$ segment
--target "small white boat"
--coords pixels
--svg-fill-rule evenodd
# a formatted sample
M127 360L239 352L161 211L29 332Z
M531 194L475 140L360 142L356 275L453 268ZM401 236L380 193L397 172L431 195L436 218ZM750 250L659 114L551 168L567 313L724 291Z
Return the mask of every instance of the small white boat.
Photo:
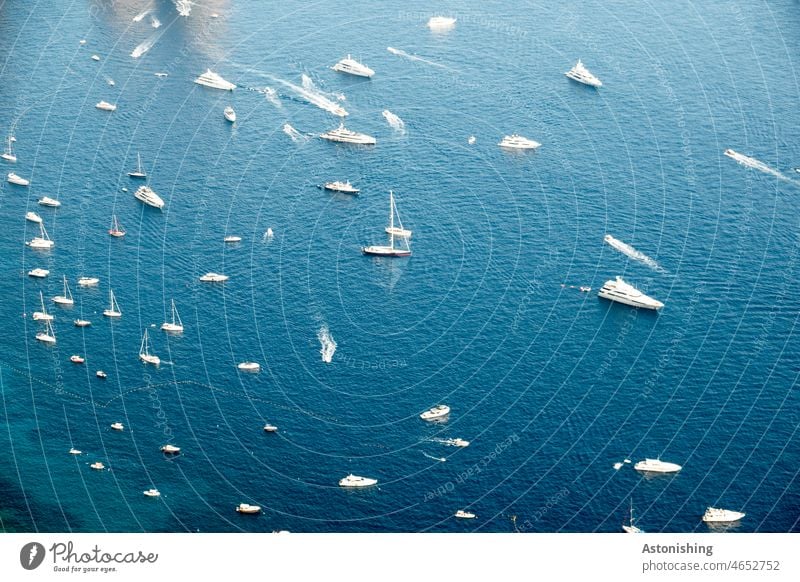
M745 517L746 513L718 508L708 507L703 516L701 521L708 523L726 523L738 521Z
M35 268L28 272L28 275L35 278L44 278L49 275L50 271L45 269L39 268Z
M324 183L324 189L331 191L342 192L340 193L356 194L361 191L357 188L356 188L348 181L343 182L339 181L332 182Z
M91 56L91 59L95 61L100 61L100 57L97 55L95 54Z
M273 433L278 431L278 427L274 425L270 424L266 424L263 428L264 432Z
M149 341L148 332L146 328L144 333L140 347L139 358L144 363L156 365L156 366L160 365L160 360L159 356L149 353Z
M673 463L661 461L660 459L652 459L646 458L645 460L638 462L634 465L634 469L641 472L668 473L677 472L681 470L683 466Z
M504 137L498 144L501 148L524 150L530 150L535 149L541 146L539 142L523 137L517 134L512 134Z
M68 285L66 276L64 274L63 279L64 286L63 287L63 295L53 297L52 301L59 305L65 305L70 306L74 304L74 300Z
M72 448L69 450L69 454L74 455L79 455L83 452L75 448Z
M438 405L420 414L420 418L427 421L435 420L440 419L448 415L451 410L449 406L445 405Z
M243 514L257 514L261 512L261 507L256 505L252 505L245 503L241 503L236 507L236 511Z
M97 372L96 370L96 377L100 379L105 379L107 378L107 374L103 371L102 370L98 370Z
M111 236L119 238L123 237L126 233L119 223L117 219L116 215L112 215L112 223L111 227L108 232Z
M43 223L42 222L42 218L36 213L31 211L28 211L25 216L26 220L39 224Z
M144 496L151 497L158 497L161 495L158 489L154 488L149 489L143 492Z
M45 331L37 333L35 336L35 339L44 343L56 344L56 340L52 326L51 322L49 320L45 320L46 327Z
M200 282L223 282L228 280L229 276L223 274L219 274L210 272L199 277Z
M107 317L114 318L118 318L122 316L122 314L120 310L114 295L113 290L109 289L109 308L103 311L103 315Z
M91 463L90 467L95 470L102 470L106 468L102 462L96 462L92 464Z
M77 364L81 364L85 363L85 358L79 355L73 355L71 356L70 357L70 361L73 363Z
M243 362L238 364L237 368L240 370L250 372L258 372L260 369L260 364L256 362Z
M47 313L42 291L40 291L40 297L41 307L42 311L33 312L32 317L34 321L51 321L55 318L52 314Z
M372 69L354 59L348 53L347 57L343 58L332 67L332 70L360 77L371 78L376 73Z
M158 72L154 73L154 75L160 78L166 78L168 75L168 73L164 72Z
M102 100L96 104L96 108L101 110L108 111L115 111L117 107L116 105L109 103L105 101Z
M622 524L622 529L627 533L645 533L641 529L634 524L634 517L632 504L632 500L631 498L630 507L630 513L629 524Z
M347 487L351 488L366 487L371 486L377 484L377 479L369 478L350 474L345 477L341 479L338 483L340 487Z
M234 109L230 106L226 106L224 110L223 114L226 120L232 123L236 122L236 114Z
M242 238L234 235L224 236L224 242L227 243L236 243L241 242Z
M587 69L579 59L575 66L565 73L567 77L579 83L597 88L602 87L602 82Z
M449 30L455 27L456 22L456 18L451 17L439 16L434 16L429 19L427 23L428 28L434 31L440 31Z
M476 143L476 137L474 136L470 136L467 141L469 145L472 145Z
M99 278L93 277L80 277L78 280L78 285L82 287L88 287L97 286L99 283Z
M61 206L61 204L58 200L45 196L38 200L38 204L43 206L52 207L56 208Z
M91 326L91 321L82 319L75 319L74 322L75 327L87 327Z
M7 176L7 181L12 184L23 186L29 186L30 181L21 177L14 172L10 172Z
M10 162L14 163L17 161L17 157L13 152L12 144L15 140L10 134L7 140L7 145L6 149L3 154L0 155L2 158Z
M133 178L142 179L146 178L147 175L142 165L141 160L141 156L137 151L137 169L131 172L128 172L128 176Z
M85 45L87 41L85 39L81 39L79 42L80 45Z
M466 519L474 519L477 517L476 514L465 510L459 510L453 515L457 518Z
M140 186L133 195L138 200L149 206L154 207L159 209L163 209L165 203L149 186Z
M120 422L115 422L110 425L110 428L117 431L123 431L124 429L124 425Z
M181 451L180 447L175 446L171 444L166 444L160 448L161 451L166 454L177 454Z
M194 80L195 83L201 85L211 88L232 91L236 86L235 84L228 81L223 78L218 74L207 68L207 71Z
M184 330L184 328L173 299L171 301L171 321L162 323L161 330L172 333L182 333Z

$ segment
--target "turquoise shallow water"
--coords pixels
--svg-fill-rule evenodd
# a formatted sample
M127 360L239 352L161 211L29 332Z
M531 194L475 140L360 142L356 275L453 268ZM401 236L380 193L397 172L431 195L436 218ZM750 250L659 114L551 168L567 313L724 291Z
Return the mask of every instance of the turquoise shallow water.
M454 30L436 35L423 26L432 13L425 3L368 2L345 13L327 1L267 9L257 2L207 2L183 19L163 0L138 22L146 2L41 2L0 4L0 127L13 130L18 163L6 167L32 180L30 188L0 185L1 395L6 430L0 431L0 524L5 531L514 531L558 532L616 532L627 515L630 497L646 531L708 531L699 519L708 504L748 512L733 532L798 530L798 300L793 292L798 274L797 212L800 118L797 113L800 22L793 2L642 4L608 2L558 6L453 3L436 9L459 18ZM347 127L377 136L375 148L340 147L313 137L338 125L338 118L304 100L297 90L303 76L348 110ZM362 257L359 248L381 241L392 188L405 226L414 230L411 258L391 261ZM618 273L667 304L658 315L609 304L576 287L598 287ZM57 345L47 348L34 340L39 291L56 296L66 273L77 303L71 310L54 308ZM151 186L167 201L164 213L142 207L133 197L136 153L141 151ZM676 476L646 478L614 462L658 456L685 466ZM37 231L22 218L27 210L39 211L57 247L46 254L23 245ZM349 52L378 72L368 81L335 74L329 67ZM599 92L571 82L562 75L579 57L605 82ZM232 94L210 90L190 82L209 66L239 86ZM496 147L501 137L515 131L544 145L521 156ZM607 232L632 245L660 265L658 270L602 244ZM157 329L175 298L187 331L172 338ZM335 483L349 472L379 478L378 488L344 492ZM722 154L727 147L759 159L784 177L745 168ZM156 370L136 360L143 328L164 363ZM441 401L453 407L447 424L427 425L416 416ZM357 198L323 192L318 184L348 178L363 190ZM331 363L322 362L318 333L325 328L338 344ZM112 286L124 315L112 323L100 316ZM196 277L210 270L231 275L225 285L202 285ZM241 501L262 505L264 514L255 518L232 511ZM128 231L123 240L105 234L114 213ZM387 108L404 120L405 133L392 129L380 113ZM181 445L183 454L168 460L157 451L166 441ZM238 374L236 362L260 361L259 375ZM100 276L99 288L78 289L77 276ZM63 201L58 211L35 205L43 194ZM447 447L431 438L470 439L466 449ZM52 271L45 281L24 276L34 266ZM451 518L460 507L479 514L472 522ZM287 122L308 138L293 141L281 130ZM101 98L119 105L110 115L93 107ZM238 111L233 127L221 117L227 103ZM159 501L141 496L152 485L162 490ZM81 330L71 324L81 314L94 324ZM86 355L86 367L68 362L74 352ZM153 46L136 60L129 54L143 43ZM97 459L111 469L100 474L87 466ZM226 233L244 237L236 246L221 242ZM281 428L270 436L260 430L268 420Z

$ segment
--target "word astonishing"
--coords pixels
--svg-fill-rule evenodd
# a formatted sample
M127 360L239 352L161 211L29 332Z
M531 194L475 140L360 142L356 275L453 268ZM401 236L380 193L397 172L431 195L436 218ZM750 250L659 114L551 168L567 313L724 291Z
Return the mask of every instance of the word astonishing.
M100 564L117 563L155 563L160 555L152 553L145 554L142 551L125 553L121 552L113 553L104 552L96 545L91 550L79 554L73 551L73 541L65 544L59 542L53 544L50 549L53 557L53 563L57 563L59 559L63 562L72 563L96 563Z
M700 545L696 543L693 544L688 542L684 544L663 545L649 544L644 544L643 548L641 553L645 554L649 553L666 554L687 554L702 553L710 557L713 555L713 546L709 545L709 546Z

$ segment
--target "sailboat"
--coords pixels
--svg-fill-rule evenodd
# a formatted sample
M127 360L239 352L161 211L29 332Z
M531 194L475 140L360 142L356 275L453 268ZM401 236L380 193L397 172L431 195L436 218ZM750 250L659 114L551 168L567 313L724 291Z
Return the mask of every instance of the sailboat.
M390 224L385 228L385 232L396 237L410 238L413 231L402 228L402 223L399 227L395 226L394 227L393 218L396 213L398 219L398 224L400 223L399 214L393 196L390 191Z
M622 529L627 533L645 533L640 528L634 525L633 509L632 504L632 498L630 501L630 519L629 524L623 524Z
M50 320L45 320L46 326L45 331L36 334L35 339L42 342L47 343L55 344L56 340L53 328Z
M168 332L179 333L183 332L183 325L176 308L175 303L173 298L171 301L171 314L172 322L166 322L161 325L161 329Z
M34 321L51 321L55 318L52 314L48 314L46 310L45 304L42 291L40 291L40 295L41 305L42 311L34 312L32 316Z
M110 303L109 308L103 311L103 316L117 318L122 316L122 314L117 303L114 295L113 290L109 289L109 299Z
M393 192L390 190L390 223L386 231L389 235L389 245L379 245L363 247L362 252L368 255L399 257L406 257L411 255L407 237L396 235L397 230L395 226L395 217L396 213L400 231L404 230L395 206ZM400 241L401 246L395 246L396 239Z
M10 134L7 140L7 145L6 149L4 153L0 155L2 158L10 162L17 162L17 157L13 152L12 143L16 139L12 136Z
M45 229L43 222L39 222L40 233L39 236L33 238L31 241L27 241L25 244L31 248L42 250L50 250L54 245L54 241L51 240Z
M116 215L112 215L112 223L111 227L108 232L110 236L117 237L123 237L126 233L119 224Z
M134 178L138 178L142 179L147 177L146 173L142 167L140 154L137 151L137 169L132 172L128 172L128 176Z
M59 305L73 305L74 301L70 290L68 285L66 276L64 275L63 279L64 285L63 295L53 297L53 302Z
M149 353L149 341L147 329L145 329L140 348L139 357L141 361L158 366L160 363L160 358L156 355Z

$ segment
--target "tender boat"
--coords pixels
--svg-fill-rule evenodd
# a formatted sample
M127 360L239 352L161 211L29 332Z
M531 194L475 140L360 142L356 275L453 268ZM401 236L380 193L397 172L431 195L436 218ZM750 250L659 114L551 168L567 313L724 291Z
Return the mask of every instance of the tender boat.
M7 145L6 149L3 154L0 154L0 157L10 162L14 163L17 161L17 157L13 152L12 144L15 140L14 136L9 135L7 139Z
M219 274L210 272L199 277L200 282L223 282L228 280L229 276L223 274Z
M263 428L264 432L273 433L278 431L278 427L274 425L270 424L266 424Z
M110 425L111 429L119 431L123 431L124 429L124 425L120 422L115 422Z
M644 294L640 291L617 276L615 280L606 281L598 293L599 297L631 306L654 310L662 308L664 304L657 300Z
M98 370L96 373L96 377L100 379L105 379L107 378L107 374L103 371L102 370Z
M53 297L52 301L59 305L65 305L70 306L74 304L74 300L68 285L66 276L64 274L63 279L64 286L63 289L63 295Z
M325 183L323 187L327 190L351 194L356 194L360 192L359 188L355 188L349 181L344 182L338 181L331 182Z
M158 72L154 73L154 75L160 78L166 78L168 75L168 73L164 72Z
M153 497L158 497L161 495L158 489L152 488L147 490L143 491L144 496Z
M226 120L232 123L236 122L236 114L234 110L231 106L226 106L223 113Z
M95 54L91 56L91 59L95 61L100 61L100 57L97 55Z
M103 311L103 315L107 317L114 318L118 318L122 316L122 314L120 310L114 295L113 290L109 289L109 308Z
M640 528L634 525L634 519L632 503L632 499L631 498L630 507L630 515L629 524L622 524L622 529L627 533L645 533Z
M163 209L165 203L149 186L140 186L134 194L134 197L145 204L159 209Z
M112 223L111 227L108 232L111 236L119 238L123 237L126 233L125 231L118 222L116 215L112 215Z
M50 271L45 269L39 268L35 268L28 272L28 275L35 278L44 278L49 275Z
M207 71L194 80L195 83L206 87L232 91L236 86L235 84L231 83L223 78L218 74L207 68Z
M241 503L236 507L236 511L243 514L257 514L261 512L261 506L252 505L245 503Z
M30 181L21 177L13 172L10 172L7 176L7 181L12 184L23 186L29 186Z
M157 366L160 365L160 360L159 356L149 353L149 341L148 332L146 328L144 333L140 347L139 358L142 362L155 365Z
M102 100L96 104L96 108L101 110L108 111L115 111L117 107L116 105L109 103L105 101Z
M39 224L43 223L42 222L42 218L36 213L31 211L28 211L25 216L26 220Z
M366 145L375 145L377 140L373 137L366 134L356 132L345 128L342 122L338 128L331 130L320 135L321 138L331 141L343 143Z
M400 220L399 214L396 207L393 192L390 190L390 218L389 225L384 229L389 235L389 245L375 245L362 247L362 253L368 255L391 257L407 257L412 254L408 242L411 232L404 229ZM400 241L400 245L395 245L396 240ZM397 226L395 226L395 215L397 218Z
M37 333L35 336L35 339L44 343L56 344L56 340L52 326L51 322L49 320L45 320L46 327L45 331Z
M260 369L260 364L256 362L243 362L238 364L238 369L243 371L252 372L258 372Z
M60 208L61 204L58 200L45 196L38 200L38 204L43 206Z
M74 320L74 325L77 327L86 327L91 326L91 321L82 319L78 319Z
M88 287L95 286L99 284L99 278L93 277L80 277L78 280L78 285L82 287Z
M224 242L227 243L236 243L241 242L242 238L234 235L224 236Z
M455 438L451 440L449 444L452 446L461 447L467 447L470 445L470 441L460 438Z
M567 77L579 83L597 88L602 87L602 82L587 69L579 59L575 66L565 73Z
M718 508L708 507L702 518L702 522L713 523L725 523L738 521L745 517L746 513Z
M142 165L141 160L141 156L137 151L137 170L130 172L128 172L128 176L133 178L142 179L146 178L146 173Z
M182 322L176 308L175 303L173 298L171 301L171 321L162 323L161 330L168 332L175 333L182 333L184 329Z
M69 454L74 455L79 455L83 452L75 448L72 448L69 450Z
M96 462L92 464L91 463L90 467L95 470L102 470L106 468L102 462Z
M166 444L160 448L161 451L166 454L176 454L180 453L181 449L178 447L170 444Z
M55 318L52 314L47 313L42 291L40 291L40 297L41 307L42 311L37 311L32 314L33 321L51 321Z
M477 517L476 514L465 510L459 510L453 515L457 518L466 519L474 519Z
M660 459L652 459L646 458L646 459L635 464L633 469L643 472L668 473L677 472L681 470L683 466L673 463L661 461Z
M44 226L43 222L38 223L40 232L39 236L35 237L30 241L24 243L32 249L45 250L50 250L54 245L54 241L51 240Z
M445 405L438 405L420 414L420 418L427 421L440 419L448 415L451 410L449 406Z
M535 149L541 146L539 142L523 137L517 134L511 134L504 137L498 144L501 147L510 149L529 150Z
M371 486L377 484L377 479L369 478L350 474L343 478L339 482L339 487L348 487L352 488L365 487Z
M428 28L432 30L447 30L451 29L455 26L456 22L456 18L441 16L434 16L429 19L427 23Z
M331 68L335 71L345 73L356 76L370 78L375 74L374 70L361 63L354 59L348 53L347 57L343 58Z
M474 136L470 136L467 141L469 145L474 145L476 142L476 137Z
M73 355L71 356L70 357L70 361L73 363L78 364L82 364L85 362L85 358L79 355Z

